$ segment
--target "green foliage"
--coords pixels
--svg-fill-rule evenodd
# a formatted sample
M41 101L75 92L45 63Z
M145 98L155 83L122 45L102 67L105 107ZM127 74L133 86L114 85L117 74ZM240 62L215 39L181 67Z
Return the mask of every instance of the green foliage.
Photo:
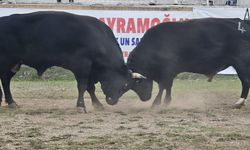
M27 66L22 66L19 72L14 76L14 80L18 81L21 80L33 81L46 80L52 81L53 80L57 81L58 80L73 80L75 79L73 74L71 71L64 69L60 67L52 67L46 70L42 76L40 78L37 74L37 71L34 69ZM209 79L205 76L200 74L188 73L181 73L175 78L178 80L206 80ZM236 80L238 79L237 75L217 75L213 78L220 79L225 79Z
M18 81L21 80L33 81L44 80L50 80L48 81L55 80L74 80L74 76L73 73L68 70L58 67L52 67L46 70L41 77L37 75L37 71L34 69L27 66L22 66L19 72L14 76L14 80Z

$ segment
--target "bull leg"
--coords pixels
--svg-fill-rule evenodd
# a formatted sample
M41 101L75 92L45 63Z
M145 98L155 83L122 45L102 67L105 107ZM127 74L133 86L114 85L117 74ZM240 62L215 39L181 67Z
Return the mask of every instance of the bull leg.
M235 68L241 81L242 86L242 90L240 98L234 105L233 108L240 108L245 105L246 99L248 95L249 91L250 81L249 76L250 76L247 72L247 68L245 69Z
M1 78L3 89L5 96L5 100L8 105L10 108L14 108L18 106L17 105L13 99L12 96L10 89L10 82L12 78L15 74L16 73L10 72L6 73L1 77Z
M90 83L88 83L88 85L87 90L90 95L92 102L92 106L93 104L94 109L99 110L104 110L104 107L103 106L99 101L95 94L95 88L94 84Z
M233 108L238 108L239 109L243 106L245 105L247 96L249 92L249 85L243 81L242 84L242 90L240 98L233 106Z
M152 105L152 109L153 108L160 105L161 104L161 100L163 92L164 89L162 84L160 83L158 84L159 88L159 91Z
M79 64L81 64L80 67L69 68L74 74L75 78L77 82L78 95L77 104L77 111L80 113L84 112L87 113L85 104L84 99L84 94L87 89L89 73L90 73L91 65L91 61L88 60L83 58L84 61L80 62L77 62L77 64L71 66L79 66Z
M84 99L84 92L86 91L87 87L87 81L81 78L76 78L77 82L78 93L77 106L77 111L81 113L83 112L87 113L85 104Z
M242 90L240 98L234 105L233 107L236 108L240 108L245 105L247 96L248 96L249 90L249 83L243 80L243 82L241 79L242 89Z
M166 90L166 94L164 100L164 105L168 106L170 103L172 98L171 93L173 82L173 78L167 78L169 79L165 82L164 86L165 85Z
M2 90L0 85L0 105L1 107L2 99Z

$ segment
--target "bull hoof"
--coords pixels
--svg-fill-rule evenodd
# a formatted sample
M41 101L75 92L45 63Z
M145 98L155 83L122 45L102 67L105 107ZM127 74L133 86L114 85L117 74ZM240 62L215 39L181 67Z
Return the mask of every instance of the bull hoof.
M12 103L7 106L10 108L14 108L12 109L17 108L18 108L18 105L16 103Z
M246 106L243 104L235 104L231 107L234 109L241 109L242 106Z
M151 107L153 109L154 109L158 108L162 105L158 104L153 103Z
M239 109L243 106L245 106L246 100L242 98L236 102L232 107L232 108L237 109Z
M77 112L80 113L87 113L86 108L82 107L77 107Z
M156 98L153 103L151 107L152 108L159 108L161 104L161 100Z

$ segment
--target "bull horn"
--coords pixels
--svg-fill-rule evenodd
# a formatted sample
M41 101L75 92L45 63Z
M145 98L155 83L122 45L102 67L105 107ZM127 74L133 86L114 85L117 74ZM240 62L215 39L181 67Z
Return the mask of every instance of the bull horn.
M133 72L132 74L132 78L137 79L145 79L147 78L139 73L137 73Z

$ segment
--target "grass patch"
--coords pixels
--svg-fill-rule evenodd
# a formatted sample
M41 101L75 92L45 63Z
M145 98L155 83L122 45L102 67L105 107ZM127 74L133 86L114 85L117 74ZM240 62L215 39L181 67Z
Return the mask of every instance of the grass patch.
M223 137L219 137L217 140L217 142L228 142L232 141L245 140L250 140L250 136L249 135L245 135L240 133L227 133L220 135Z
M31 138L36 138L44 135L41 133L39 128L31 128L27 130L26 133L26 137Z
M47 146L44 141L40 140L41 139L37 139L35 140L31 140L29 141L30 145L29 143L31 149L46 149L47 147Z
M34 116L37 115L48 114L52 114L56 115L57 118L59 114L60 115L64 115L66 114L65 110L61 109L56 109L54 108L50 109L46 109L41 108L37 109L33 110L34 109L29 110L25 110L25 114L28 115Z
M0 107L0 115L11 117L15 117L17 114L21 114L24 113L21 109L17 108L12 108L4 107Z
M119 149L123 148L130 143L128 141L129 138L127 137L118 137L114 138L110 136L91 136L92 137L88 137L86 140L78 142L74 141L67 142L71 150L72 149L106 149Z
M60 136L55 136L51 137L50 141L58 141L70 139L72 136L73 135L67 134Z
M113 113L115 113L119 114L123 116L127 116L127 113L120 111L116 111Z

